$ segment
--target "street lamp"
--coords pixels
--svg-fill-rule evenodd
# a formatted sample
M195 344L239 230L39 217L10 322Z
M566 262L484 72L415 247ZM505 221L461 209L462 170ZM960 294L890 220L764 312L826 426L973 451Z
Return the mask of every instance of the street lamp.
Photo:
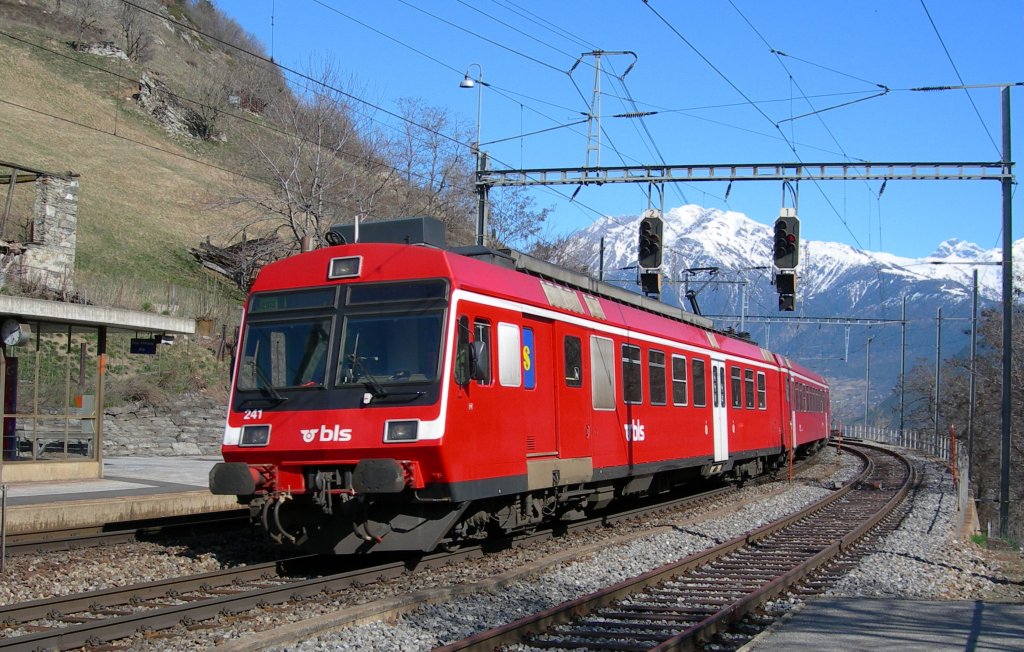
M477 63L473 63L468 66L463 79L459 84L460 88L473 89L475 86L478 90L477 123L477 137L474 146L474 151L479 158L481 141L482 89L486 85L483 79L482 66ZM469 70L475 65L479 72L477 80L470 77Z
M476 242L477 246L484 246L484 236L486 232L488 212L487 186L482 183L482 174L486 167L486 159L481 150L482 89L486 84L483 79L483 73L482 66L477 63L471 63L467 68L463 80L459 83L460 88L470 89L477 87L478 91L477 114L477 131L476 140L472 148L476 158L476 184L478 196L478 208ZM478 70L478 76L476 80L470 77L469 71L475 65Z

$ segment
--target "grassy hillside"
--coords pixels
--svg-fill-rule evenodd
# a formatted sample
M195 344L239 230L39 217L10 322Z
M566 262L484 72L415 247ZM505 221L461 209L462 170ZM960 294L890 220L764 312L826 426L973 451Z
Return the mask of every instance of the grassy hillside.
M212 198L224 196L238 180L231 172L232 145L170 137L153 119L136 108L131 96L138 88L118 75L134 80L157 61L141 66L115 59L73 52L63 38L40 27L7 24L0 28L0 128L0 159L55 172L71 171L80 175L76 276L92 285L99 276L109 278L112 284L130 284L157 293L152 302L160 301L167 284L208 290L211 280L193 261L186 250L211 235L216 240L229 236L234 215L206 208ZM17 41L8 34L39 47Z
M406 129L386 135L351 109L337 68L329 61L316 74L326 91L294 95L277 69L242 51L259 53L262 47L207 0L0 0L0 158L26 167L80 174L75 288L89 288L89 299L128 307L163 304L167 286L207 289L212 278L192 260L188 250L210 237L219 247L234 240L245 223L248 237L279 235L269 258L291 254L303 243L318 245L329 226L359 215L367 221L425 213L443 220L453 242L472 240L475 199L466 127L444 112L412 101L405 105ZM134 99L143 78L154 80L182 98L179 114L191 111L189 128L208 139L172 136ZM145 45L130 60L76 52L68 43L112 41L132 53L123 12L137 9L144 5ZM514 235L523 221L545 216L525 202L505 208L499 202L492 211L492 225ZM134 306L99 295L125 295L124 287L150 288L149 297L136 299ZM525 232L540 232L535 224Z

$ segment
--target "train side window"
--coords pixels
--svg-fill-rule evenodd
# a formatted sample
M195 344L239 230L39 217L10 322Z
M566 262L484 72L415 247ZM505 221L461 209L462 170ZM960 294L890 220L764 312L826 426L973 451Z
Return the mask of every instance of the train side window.
M640 347L633 345L623 344L621 348L622 354L623 399L624 403L637 404L642 402L641 363L641 356Z
M480 361L480 368L485 376L477 379L478 384L484 385L488 385L492 383L491 364L491 324L484 320L476 319L474 322L474 343L483 343L483 347L485 354Z
M594 410L615 410L615 380L614 349L612 339L596 336L591 336L590 342L592 402Z
M757 407L762 410L766 409L766 374L763 372L757 372Z
M705 361L698 359L692 359L692 366L693 403L694 407L705 407L707 403L706 392Z
M684 356L672 355L672 389L673 405L678 406L687 406L687 361Z
M741 369L738 367L731 367L730 372L732 407L737 409L742 407L742 392Z
M580 338L568 335L564 337L563 345L564 357L564 375L566 386L571 387L582 387L582 344Z
M648 354L648 364L650 395L650 401L652 405L666 405L666 379L665 352L654 350L650 350Z
M480 384L487 384L491 383L490 360L490 324L478 320L474 325L474 331L470 330L469 317L461 316L458 322L454 373L456 384L465 385L474 379ZM475 341L471 341L471 332L475 335Z
M470 378L470 354L469 350L470 340L470 333L468 317L462 315L459 319L457 331L456 358L454 367L455 380L457 384L464 385L468 383Z
M753 409L755 404L754 389L754 371L750 369L745 369L744 372L745 407L748 409Z
M498 377L500 385L508 387L519 387L522 383L522 360L520 331L517 325L509 323L498 322Z
M521 363L522 367L523 385L525 389L535 389L536 385L536 380L535 357L536 359L534 329L525 326L522 330Z

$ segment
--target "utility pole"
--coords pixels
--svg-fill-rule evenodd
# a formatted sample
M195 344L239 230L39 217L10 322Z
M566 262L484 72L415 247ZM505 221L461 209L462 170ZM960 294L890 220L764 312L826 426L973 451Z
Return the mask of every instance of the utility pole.
M968 438L968 447L967 451L968 463L968 471L967 476L970 480L972 471L974 429L976 390L976 366L977 332L978 296L978 271L976 267L973 271L973 284L971 329L970 366L969 389Z
M578 65L582 62L584 57L593 57L594 77L591 100L587 117L588 126L587 133L587 145L585 169L593 167L600 167L601 111L601 60L603 56L612 55L624 55L633 57L633 61L618 78L622 80L631 70L637 62L637 55L631 51L612 51L594 50L589 52L582 53L568 71L570 77ZM591 155L592 151L594 155L594 165L591 167Z
M1001 417L1002 421L1000 491L1000 537L1006 540L1009 536L1010 469L1012 397L1011 388L1012 376L1011 372L1013 340L1012 298L1013 294L1012 239L1012 173L1010 119L1010 86L1003 86L1001 91L1002 119L1002 150L1003 178L1001 182L1003 205L1003 258L1002 263L1003 335Z
M870 353L873 336L869 336L866 341L866 360L865 383L865 396L864 419L864 426L867 427L868 423L870 401L869 400L870 372Z
M900 417L899 424L901 436L905 427L905 390L906 386L905 365L906 337L907 322L906 319L906 294L902 299L901 325L900 364Z
M933 416L935 442L938 443L939 431L939 419L940 385L941 377L940 373L941 353L941 335L942 309L941 306L937 308L936 325L936 347L935 370L935 396Z
M489 214L489 198L488 200L489 185L480 181L487 172L488 164L488 154L478 150L477 155L477 180L476 184L478 195L476 238L477 246L485 246L485 237Z

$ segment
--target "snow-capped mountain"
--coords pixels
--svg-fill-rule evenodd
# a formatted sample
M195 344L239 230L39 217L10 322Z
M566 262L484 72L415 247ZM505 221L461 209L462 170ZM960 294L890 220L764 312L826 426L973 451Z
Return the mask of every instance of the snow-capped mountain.
M899 379L900 319L904 296L908 318L906 362L907 374L917 363L934 364L937 308L942 307L942 354L959 354L967 346L974 268L979 272L979 295L984 306L1001 300L1001 268L995 265L948 264L1001 261L1001 249L987 249L954 238L939 244L931 257L916 259L854 249L846 244L802 239L799 257L796 312L779 312L777 295L772 284L772 227L757 222L741 213L686 205L668 210L664 216L662 301L689 308L684 292L694 290L702 313L713 317L720 328L746 329L762 345L793 357L833 379L837 414L863 418L867 337L872 337L870 395L873 401L889 393ZM602 236L605 242L605 279L638 292L636 269L639 216L603 219L578 234L576 254L587 260L596 275ZM1024 239L1013 246L1017 270L1024 254ZM833 322L795 323L797 317L830 318ZM741 324L741 312L751 317Z

